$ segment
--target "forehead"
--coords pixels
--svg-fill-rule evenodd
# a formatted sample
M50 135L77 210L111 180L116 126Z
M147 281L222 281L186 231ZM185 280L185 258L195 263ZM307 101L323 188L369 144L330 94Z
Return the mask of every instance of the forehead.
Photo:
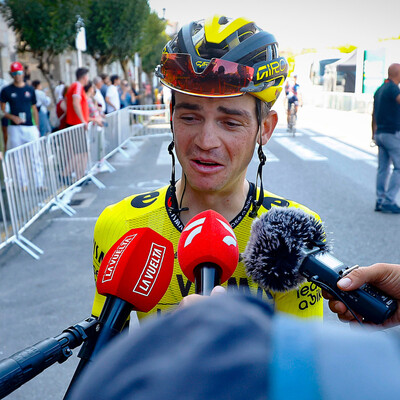
M194 96L178 92L175 92L175 106L188 105L192 106L199 110L210 110L208 109L219 110L224 109L231 110L241 110L245 111L251 115L252 117L256 117L256 101L254 97L246 94L242 96L218 98L219 97L208 97Z

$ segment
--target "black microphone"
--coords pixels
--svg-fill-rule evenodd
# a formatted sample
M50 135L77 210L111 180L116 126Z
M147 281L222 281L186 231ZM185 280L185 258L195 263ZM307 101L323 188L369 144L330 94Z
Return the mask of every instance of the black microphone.
M282 292L294 289L307 280L314 283L342 301L358 320L354 313L361 315L365 321L381 324L395 312L398 304L395 300L371 285L365 284L359 289L347 292L340 290L337 286L337 281L351 271L354 267L350 268L330 254L331 247L326 238L322 223L309 214L297 208L286 208L274 207L252 223L251 235L243 256L247 274L262 287L275 291Z
M16 353L8 358L0 361L0 398L3 398L33 378L52 365L57 362L62 363L68 359L72 354L71 350L81 345L84 340L94 336L97 323L97 318L89 317L83 321L66 329L58 336L46 339L34 345Z

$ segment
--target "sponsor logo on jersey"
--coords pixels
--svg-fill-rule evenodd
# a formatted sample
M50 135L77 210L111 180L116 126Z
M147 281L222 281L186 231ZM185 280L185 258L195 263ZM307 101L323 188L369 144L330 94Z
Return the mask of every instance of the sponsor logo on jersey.
M154 203L159 195L159 191L154 191L156 192L152 192L139 195L134 197L131 201L131 203L132 207L137 208L144 208L149 206Z
M144 296L148 296L150 293L157 279L163 260L166 251L166 247L153 242L150 250L148 258L144 267L141 275L133 290L133 292L137 293Z

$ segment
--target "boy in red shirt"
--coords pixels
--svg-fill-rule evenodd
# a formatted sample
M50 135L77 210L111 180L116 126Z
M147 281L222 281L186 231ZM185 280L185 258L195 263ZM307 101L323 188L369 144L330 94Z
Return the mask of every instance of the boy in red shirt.
M76 77L77 81L72 84L69 88L66 95L67 109L66 120L67 126L77 125L83 123L85 124L85 129L87 129L87 125L89 121L89 109L87 101L87 97L85 92L84 87L89 81L88 69L84 68L78 68L76 71Z

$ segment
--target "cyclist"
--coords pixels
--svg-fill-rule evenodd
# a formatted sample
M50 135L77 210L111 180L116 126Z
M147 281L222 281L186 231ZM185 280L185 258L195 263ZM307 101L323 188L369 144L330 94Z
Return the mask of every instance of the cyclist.
M277 123L277 113L271 109L283 87L287 72L287 61L279 56L278 45L273 35L260 29L254 22L244 18L232 19L222 16L215 16L204 21L195 21L183 27L176 36L165 47L156 74L164 85L172 90L171 103L171 126L173 138L168 150L172 158L172 169L170 185L145 193L133 195L105 209L96 223L94 234L94 254L93 261L95 277L102 259L113 244L131 228L150 227L171 241L176 249L181 232L190 219L204 210L212 209L220 213L230 222L238 240L240 253L244 251L249 238L252 222L256 216L266 212L273 206L285 206L301 208L319 218L316 214L298 203L287 200L263 189L262 180L262 168L265 158L262 148L269 140ZM320 290L310 283L306 283L297 290L281 293L273 293L262 289L247 277L243 263L239 262L234 275L227 281L228 290L250 291L274 303L275 308L302 317L322 317L322 303ZM159 303L150 313L163 312L180 303L185 296L190 295L194 299L194 285L185 278L176 259L173 275L169 289ZM252 159L257 143L260 161L255 184L246 179L247 167ZM92 314L98 316L103 306L104 298L96 292ZM175 180L175 151L182 168L181 180ZM138 312L139 319L144 316Z
M301 99L300 92L300 86L297 82L297 74L293 74L293 80L287 79L285 86L285 91L287 103L287 122L288 126L287 130L292 131L297 118L297 114L299 103L299 99ZM291 108L294 104L294 121L291 121Z

